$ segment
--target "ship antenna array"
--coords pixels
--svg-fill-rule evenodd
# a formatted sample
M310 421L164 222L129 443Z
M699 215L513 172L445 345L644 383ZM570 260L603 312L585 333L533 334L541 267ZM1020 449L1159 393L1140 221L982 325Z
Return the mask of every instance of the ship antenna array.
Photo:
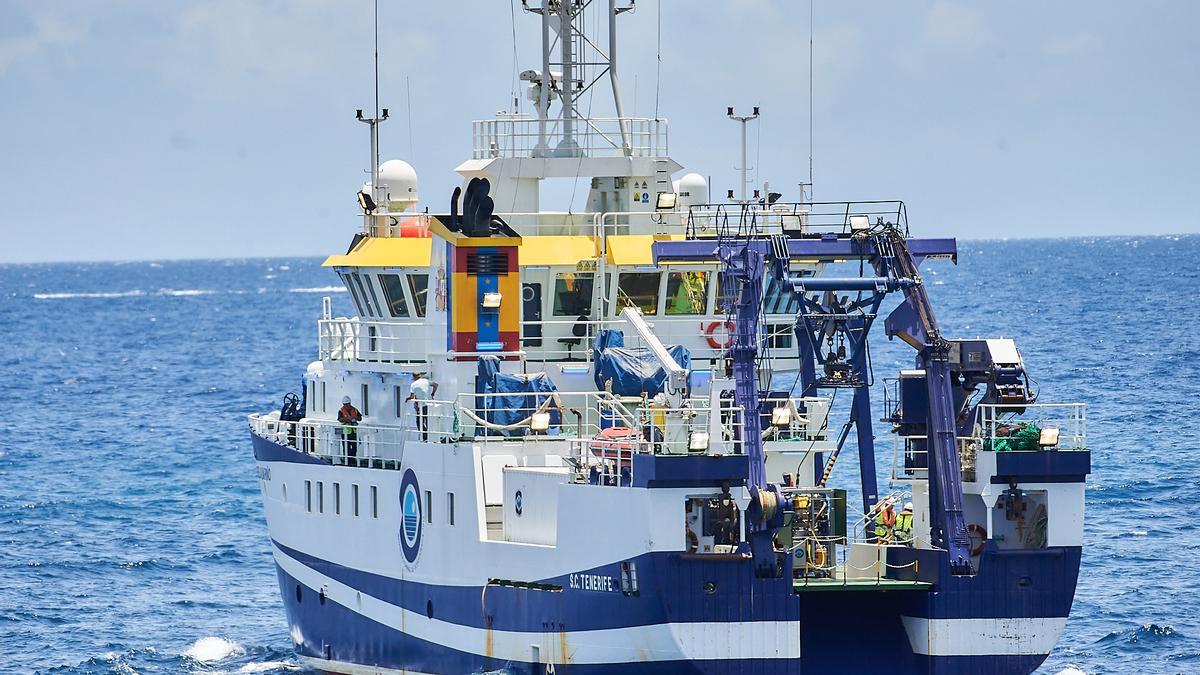
M370 129L370 156L371 192L367 200L361 192L359 197L361 206L366 213L372 213L381 200L379 180L379 157L378 124L389 118L389 110L385 108L380 111L379 104L378 18L378 0L374 2L374 82L375 102L374 117L365 117L362 109L356 110L356 120L368 124Z
M727 109L727 116L731 119L740 123L741 129L741 154L740 177L740 197L739 201L743 204L748 203L746 194L747 184L747 151L746 124L750 121L759 118L759 106L754 106L750 115L736 115L734 107L730 106Z

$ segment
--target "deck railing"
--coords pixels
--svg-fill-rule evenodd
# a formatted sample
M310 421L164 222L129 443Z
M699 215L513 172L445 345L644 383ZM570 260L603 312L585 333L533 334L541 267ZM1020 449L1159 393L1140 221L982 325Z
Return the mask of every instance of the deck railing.
M571 135L572 144L568 147L560 145L563 138L561 120L548 120L544 123L536 118L511 115L472 122L472 159L547 157L666 157L669 153L667 120L661 119L632 117L610 118L576 118ZM628 139L628 155L624 146L624 138Z

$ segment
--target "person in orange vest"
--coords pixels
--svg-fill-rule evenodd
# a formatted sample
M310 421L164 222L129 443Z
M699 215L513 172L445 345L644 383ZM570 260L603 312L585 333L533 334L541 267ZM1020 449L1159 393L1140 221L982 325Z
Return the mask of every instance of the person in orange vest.
M877 505L876 510L874 533L876 543L890 543L893 536L893 529L897 523L897 518L891 498L885 498L882 503Z
M348 458L354 458L357 454L357 433L356 426L362 419L362 414L352 404L349 396L344 396L342 400L343 405L338 412L338 421L342 426L342 433L345 445L345 453Z

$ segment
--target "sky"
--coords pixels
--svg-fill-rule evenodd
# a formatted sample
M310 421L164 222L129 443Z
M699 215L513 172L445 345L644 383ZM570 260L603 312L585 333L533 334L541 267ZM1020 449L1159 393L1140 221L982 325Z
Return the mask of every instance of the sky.
M354 121L354 109L374 107L372 8L370 0L38 1L0 0L0 262L206 258L315 255L340 252L360 225L355 196L369 166L367 126ZM1200 232L1189 198L1200 176L1200 39L1200 2L1137 2L813 1L813 176L817 200L904 199L915 234L970 239ZM712 177L714 197L737 186L738 130L724 109L760 106L762 115L749 131L752 174L793 200L809 166L809 3L805 0L641 0L620 18L620 70L627 115L664 117L669 120L671 156L687 169ZM540 67L539 21L511 0L380 1L380 103L393 114L381 127L381 156L405 159L416 167L422 201L443 212L459 177L452 170L471 153L470 123L510 107L518 70ZM587 185L548 190L546 210L581 209ZM595 115L612 110L605 82L595 94Z

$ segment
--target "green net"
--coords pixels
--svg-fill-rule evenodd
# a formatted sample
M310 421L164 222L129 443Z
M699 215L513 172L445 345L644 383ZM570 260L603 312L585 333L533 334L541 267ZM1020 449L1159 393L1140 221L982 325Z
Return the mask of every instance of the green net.
M1031 423L1025 422L1013 427L999 427L996 431L996 439L986 439L984 449L999 452L1028 451L1036 451L1040 449L1039 441L1041 432L1041 428Z

